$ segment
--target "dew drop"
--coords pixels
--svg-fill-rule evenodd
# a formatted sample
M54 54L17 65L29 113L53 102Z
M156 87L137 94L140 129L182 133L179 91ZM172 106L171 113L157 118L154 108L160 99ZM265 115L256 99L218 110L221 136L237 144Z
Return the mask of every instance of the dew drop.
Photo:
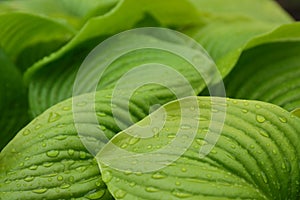
M63 179L63 177L59 175L57 178L58 181L62 181Z
M181 129L183 130L187 130L193 128L191 126L187 124L183 124L182 126L181 124Z
M68 178L69 182L72 182L70 183L74 182L75 179L74 176L71 176Z
M31 170L35 170L39 167L37 165L33 165L28 168Z
M44 165L42 166L46 167L50 167L55 163L49 162L47 162L42 164Z
M112 176L111 172L109 171L104 171L102 174L102 179L105 183L109 183L113 177Z
M45 154L49 157L57 157L59 155L59 151L57 150L52 150L50 151L49 151Z
M266 183L267 185L268 181L266 175L263 171L261 171L261 175L263 179L264 183Z
M208 143L204 140L200 139L196 139L196 143L202 146L202 145L206 145Z
M42 189L38 189L32 190L32 192L38 194L42 194L48 191L47 190L46 188L40 188Z
M22 136L23 134L25 136L30 134L32 132L28 129L26 129L22 132Z
M287 119L283 117L279 117L279 119L282 123L286 123L287 121Z
M41 124L40 126L39 124L35 126L36 131L37 130L41 128Z
M266 131L260 130L259 132L261 136L268 138L269 138L269 137L268 133L264 132Z
M29 176L24 179L26 182L30 182L34 180L34 177L30 176Z
M243 114L244 113L248 113L248 110L246 109L242 109Z
M170 139L172 139L176 137L176 134L171 133L166 136Z
M116 198L124 198L126 196L127 192L123 190L120 189L118 190L114 193Z
M65 106L61 109L64 111L67 111L71 110L71 107L67 106Z
M184 168L181 168L182 173L183 172L186 172L187 170L187 169L183 167Z
M81 159L85 159L86 157L86 152L82 151L80 151L79 156Z
M258 115L257 114L256 119L259 123L262 123L266 121L264 120L266 120L264 116L260 115Z
M52 112L49 114L48 121L50 123L54 122L60 119L61 118L60 114L59 114L55 112Z
M175 184L176 186L180 186L182 184L178 181L176 181Z
M140 141L140 138L136 137L132 137L129 141L129 145L133 145Z
M277 152L274 148L274 150L272 150L272 152L275 156L277 153Z
M183 198L187 198L192 196L193 195L189 193L181 192L176 190L172 192L172 195L176 196L174 197Z
M255 107L259 109L260 108L262 107L258 104L256 104Z
M62 189L66 189L70 187L71 185L67 183L63 183L60 187Z
M68 151L69 156L73 156L75 151L76 150L70 149Z
M65 140L67 137L67 135L59 135L53 138L56 140Z
M162 179L167 177L163 174L159 172L158 172L152 175L153 180L154 179Z
M105 114L106 113L101 112L97 113L97 116L101 117L105 117L107 115Z
M102 199L100 198L103 197L105 193L105 190L100 190L98 191L93 193L86 197L89 199L92 200Z
M128 145L127 143L123 143L121 146L122 149L124 149L129 146Z
M152 187L147 187L144 189L148 192L157 192L160 190L158 188Z
M137 184L135 182L131 182L129 185L131 187L133 187Z

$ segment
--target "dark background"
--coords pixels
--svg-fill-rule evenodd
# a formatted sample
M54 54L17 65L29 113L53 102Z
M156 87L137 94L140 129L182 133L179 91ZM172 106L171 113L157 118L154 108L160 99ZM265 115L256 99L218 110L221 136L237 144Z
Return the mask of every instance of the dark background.
M296 20L300 20L300 0L277 0L278 3L293 16Z

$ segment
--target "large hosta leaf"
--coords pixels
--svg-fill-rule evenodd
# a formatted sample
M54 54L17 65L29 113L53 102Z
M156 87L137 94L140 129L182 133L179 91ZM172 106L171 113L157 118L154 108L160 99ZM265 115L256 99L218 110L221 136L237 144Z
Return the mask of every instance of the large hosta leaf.
M27 123L29 118L27 112L28 108L27 99L27 92L24 86L22 79L21 73L17 69L11 62L0 48L0 108L1 113L0 122L0 130L1 128L0 137L0 148L1 150L16 133L20 129Z
M261 21L280 24L283 23L288 23L294 20L275 2L271 0L245 0L241 1L237 0L230 0L226 1L220 0L190 0L202 13L206 14L206 17L215 18L224 18L250 18Z
M200 113L200 117L194 113L196 107L191 107L196 97L190 97L172 102L167 104L138 123L115 136L102 150L97 156L101 169L102 177L115 199L247 199L291 199L295 200L299 198L299 164L300 147L299 143L300 119L279 107L264 102L227 99L227 104L224 104L224 99L220 98L197 97ZM163 127L158 127L154 135L144 136L148 132L140 133L141 139L133 135L140 126L144 126L149 123L149 117L155 120L156 115L161 113L166 113L166 119ZM212 140L205 138L208 132L213 135L220 135L219 139L210 153L204 157L199 153L200 149L210 144ZM221 124L220 117L211 117L217 113L222 113L227 107L225 124ZM216 131L216 126L223 126L221 133ZM219 109L213 109L212 105L218 105ZM183 121L189 121L189 124L181 124ZM192 141L187 148L187 141ZM190 115L182 115L182 113L190 113Z
M9 1L4 1L0 2L0 13L4 13L19 12L50 17L52 19L70 25L76 29L80 29L86 20L91 17L95 15L101 15L107 12L111 8L115 5L118 0L105 0L101 1L93 0L46 0L42 1L36 0L28 0L24 1L20 0L13 0Z
M0 44L7 53L8 55L19 68L23 70L30 66L35 62L40 59L44 56L58 49L68 41L74 35L75 31L71 28L61 23L52 20L48 18L34 15L26 13L8 13L0 15Z
M300 73L299 56L300 46L299 23L282 27L271 34L258 38L251 43L265 41L269 41L270 44L261 45L257 47L245 51L241 58L234 69L230 74L225 81L227 88L227 95L236 98L257 99L273 103L283 107L288 110L292 111L300 106L300 86L299 77ZM250 42L250 47L252 46Z
M41 199L45 198L50 199L86 198L95 199L111 199L101 178L97 165L92 154L96 154L99 150L107 141L124 127L125 128L140 120L150 113L152 105L159 105L164 104L176 98L175 95L184 96L191 95L190 86L186 87L183 83L174 80L168 86L173 89L172 91L160 85L154 84L146 84L135 91L130 98L130 101L124 97L130 91L123 90L119 90L119 95L115 94L115 90L102 90L95 94L96 96L92 93L70 99L60 103L52 107L39 116L23 129L16 136L3 150L0 155L0 196L4 199ZM93 116L97 116L97 120L96 125L90 120ZM134 80L126 79L127 84L134 84ZM161 74L160 78L167 78L168 74ZM200 80L200 75L193 74L193 76ZM117 95L116 99L112 103L112 98ZM140 76L141 81L147 76ZM94 99L96 100L94 111ZM112 108L116 108L114 113ZM80 134L81 140L78 134L78 130ZM129 111L129 115L125 114Z

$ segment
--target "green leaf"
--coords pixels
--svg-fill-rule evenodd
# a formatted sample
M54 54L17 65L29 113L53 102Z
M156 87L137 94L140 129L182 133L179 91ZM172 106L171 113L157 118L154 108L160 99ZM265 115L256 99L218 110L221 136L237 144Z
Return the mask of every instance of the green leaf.
M30 106L34 116L40 113L50 106L58 102L71 96L73 82L78 68L90 51L98 44L110 35L126 29L133 28L142 24L148 23L152 24L154 21L164 26L174 26L178 27L192 24L197 24L201 23L196 12L190 4L184 1L174 0L171 7L167 6L165 2L160 1L153 4L155 2L146 1L142 4L134 0L126 0L120 2L111 12L106 15L97 17L90 19L78 34L65 46L55 53L37 63L29 69L25 75L25 79L29 82L29 90ZM126 19L122 16L129 10L131 10L129 20ZM187 15L183 20L179 20L179 17L183 14ZM46 100L44 95L38 96L36 94L50 94ZM56 88L60 88L61 92L57 92ZM148 20L151 15L152 20ZM164 10L157 9L161 7Z
M142 119L152 111L154 106L162 105L176 98L175 94L180 97L193 94L193 89L198 90L198 87L193 88L189 85L187 86L177 77L173 75L174 79L166 82L166 86L157 84L144 84L136 90L134 84L137 79L131 79L128 76L124 85L125 88L102 90L96 93L91 93L75 97L55 105L36 118L18 133L16 137L4 148L0 155L0 196L6 199L35 199L46 198L51 199L66 198L89 198L100 196L96 199L111 199L102 180L97 164L93 157L110 138L123 129ZM189 75L189 80L193 85L202 79L194 73ZM148 70L141 70L142 74L137 74L140 80L150 79ZM168 77L167 73L156 74L159 79ZM97 117L94 124L93 116ZM131 88L135 90L127 91ZM134 92L131 96L130 92ZM125 97L129 94L129 98Z
M27 111L28 111L27 92L23 82L21 74L11 62L3 52L0 48L0 95L1 93L0 100L0 109L1 113L0 126L1 131L0 134L1 139L0 142L0 150L7 144L10 139L12 139L15 134L27 123L29 119Z
M214 97L189 97L180 100L168 103L141 121L116 135L100 152L97 157L101 169L102 177L115 199L234 199L296 199L299 192L299 180L300 176L299 165L300 147L299 142L300 120L285 110L274 105L262 102L228 99L225 105L225 99ZM164 112L166 116L163 127L158 127L155 135L148 135L148 130L140 133L139 128L149 124L149 117L153 120ZM208 155L202 156L201 151L207 146L214 146ZM191 108L196 99L198 103L200 116L195 115L195 107ZM219 137L216 144L211 143L213 137ZM222 123L222 114L226 114L225 124ZM190 124L182 124L182 121L188 121ZM221 132L215 127L222 127ZM133 134L139 134L139 138Z
M213 21L209 23L201 28L198 27L186 30L185 33L190 36L194 38L205 48L216 63L222 76L225 77L232 69L250 40L262 34L267 33L279 26L277 24L261 23L263 22L246 19L238 19L240 18L232 20L219 20Z
M75 34L74 30L69 27L45 17L36 16L31 14L21 13L9 13L0 15L0 44L3 48L11 60L23 71L30 66L35 62L45 56L52 52L57 50L69 40Z
M299 107L300 103L300 83L298 78L300 74L299 58L300 42L300 26L299 22L294 24L282 26L271 33L252 40L249 44L248 50L244 52L234 69L225 80L227 95L234 98L238 98L255 99L270 102L280 106L290 111ZM271 44L262 44L266 42Z
M219 18L223 19L226 18L232 19L243 18L249 18L270 23L278 23L276 24L284 23L288 23L294 20L277 4L277 3L271 0L245 0L241 1L237 0L229 0L225 1L221 0L190 0L205 17L214 19Z
M94 0L45 0L41 1L37 0L28 0L24 1L20 0L12 0L10 1L4 1L0 2L0 13L4 13L19 12L37 15L43 16L65 24L66 25L71 26L76 29L80 29L85 22L89 18L95 16L104 14L108 11L115 5L118 0L104 0L100 1Z

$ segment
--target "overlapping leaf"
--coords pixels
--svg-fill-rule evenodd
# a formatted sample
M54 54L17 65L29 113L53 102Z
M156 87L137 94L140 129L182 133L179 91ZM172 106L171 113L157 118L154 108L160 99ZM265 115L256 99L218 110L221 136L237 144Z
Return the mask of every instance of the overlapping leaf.
M299 89L300 87L299 77L300 73L299 58L300 37L299 33L299 23L294 24L281 27L270 34L258 38L249 43L250 50L245 51L234 69L226 79L227 91L228 96L236 98L256 99L273 103L283 107L288 110L291 111L299 107L300 103ZM270 44L261 45L253 48L250 47L263 41L268 41Z
M138 139L127 133L134 133L137 126L143 126L150 120L146 118L127 130L116 135L102 150L96 157L100 163L102 176L110 191L116 199L232 199L299 199L299 165L298 167L300 149L299 140L300 123L299 119L279 107L264 102L227 99L227 105L223 104L223 99L215 97L214 104L221 103L218 110L212 109L212 100L208 97L197 97L200 111L200 118L194 116L191 106L195 97L189 97L168 104L150 115L152 119L161 112L167 112L165 124L155 135L147 138L143 137ZM204 158L200 156L199 151L203 146L210 144L210 140L205 137L208 132L221 136L210 153ZM220 133L216 132L215 126L221 121L217 118L212 118L213 113L222 113L227 106L225 125ZM194 121L199 120L199 126L185 125L180 126L182 120ZM159 160L163 167L149 171ZM172 163L167 165L162 164L174 159L174 155L180 157ZM187 149L183 144L189 139L193 141ZM184 111L191 112L190 116L181 116ZM178 133L184 130L189 130L184 135ZM197 133L194 137L192 133L196 129ZM123 154L119 149L126 150Z

